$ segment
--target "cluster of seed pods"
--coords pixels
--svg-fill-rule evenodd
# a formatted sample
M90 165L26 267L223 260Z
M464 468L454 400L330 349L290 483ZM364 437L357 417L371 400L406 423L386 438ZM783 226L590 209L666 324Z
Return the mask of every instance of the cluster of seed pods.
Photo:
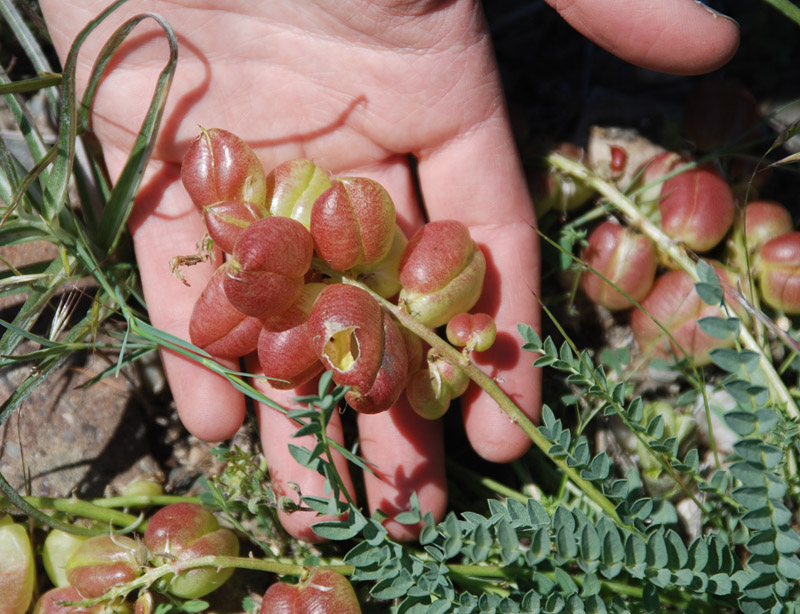
M190 322L190 339L194 345L219 358L239 358L256 351L262 370L276 389L291 389L303 384L325 370L332 371L335 383L349 388L345 399L356 411L373 414L389 409L406 389L412 406L423 416L435 418L466 388L467 378L456 364L440 369L443 360L431 351L424 366L421 342L390 315L371 293L395 301L426 327L441 327L457 317L467 322L464 334L453 338L468 351L487 349L494 337L494 322L487 316L475 320L467 313L480 297L486 265L484 255L463 224L453 219L426 223L408 240L397 224L394 203L385 189L371 178L335 176L308 159L289 160L266 174L254 152L240 137L221 129L202 130L183 158L182 179L186 190L202 214L213 244L226 253L225 262L216 270L195 305Z
M652 158L637 173L639 190L634 191L641 209L655 211L654 219L669 238L697 254L707 254L726 241L726 264L711 260L730 304L735 310L737 302L730 293L732 288L749 288L748 275L756 276L762 302L776 310L792 314L800 313L800 233L794 232L791 215L783 205L768 201L753 201L738 212L734 193L719 171L711 163L688 165L691 160L667 151ZM581 257L591 270L582 276L581 288L592 301L613 311L630 309L636 301L642 307L631 311L631 325L640 348L654 357L688 356L696 366L709 363L711 350L732 343L732 339L722 340L703 331L697 322L703 318L720 316L717 306L706 304L697 293L693 278L682 270L668 270L676 267L666 258L662 258L651 240L634 229L609 219L594 227ZM659 274L660 264L669 269Z
M42 559L49 578L55 587L42 594L34 610L35 614L155 614L156 605L153 594L147 591L140 593L133 604L122 596L89 607L67 606L62 603L102 597L117 585L134 581L150 568L206 556L238 556L240 542L231 530L221 527L213 513L195 503L177 503L163 507L150 518L141 541L128 536L107 534L88 538L74 535L55 529L49 532L43 546ZM198 567L177 573L167 573L158 580L160 590L182 599L194 599L206 596L217 589L228 580L233 572L233 568ZM27 608L8 611L23 614Z

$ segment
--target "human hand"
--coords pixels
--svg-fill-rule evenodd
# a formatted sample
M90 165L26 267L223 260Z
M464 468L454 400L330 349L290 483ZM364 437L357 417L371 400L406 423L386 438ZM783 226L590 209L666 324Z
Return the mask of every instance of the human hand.
M113 29L127 17L147 11L159 12L176 30L181 47L178 67L155 151L130 221L151 321L157 327L187 340L191 307L216 266L197 266L185 272L192 288L186 289L168 271L171 257L192 252L203 231L202 221L179 181L180 160L201 126L225 128L246 138L268 170L289 158L310 157L336 174L369 176L383 184L395 200L399 222L408 235L425 220L413 180L416 172L429 219L456 218L467 224L489 260L483 303L477 308L494 314L500 333L497 345L479 361L532 419L539 418L539 380L514 338L517 321L538 326L538 253L533 212L508 123L502 90L479 5L474 0L401 2L281 0L255 3L131 0L89 38L82 51L77 79L84 85L98 50ZM673 71L702 72L723 63L736 48L736 27L689 0L661 1L645 13L640 2L592 1L553 3L579 30L631 61ZM382 414L358 417L361 453L376 466L383 479L365 475L368 504L394 514L406 508L411 493L417 491L422 508L443 515L446 496L440 423L425 422L402 405ZM97 95L92 119L113 178L122 169L145 110L142 94L151 90L168 51L159 30L144 23L122 48ZM176 354L164 353L164 365L180 416L189 431L202 439L217 440L232 436L244 419L244 400L228 383ZM486 396L475 392L463 398L465 428L474 447L483 457L500 462L519 457L531 442ZM295 426L272 408L258 407L262 442L277 492L288 492L287 483L296 481L305 495L320 492L321 477L298 468L286 445ZM41 3L56 47L63 58L78 31L105 6L106 0L77 2L46 0ZM312 514L296 513L281 519L289 532L310 540ZM675 45L669 32L687 33L675 24L690 24L698 47ZM407 527L388 521L389 533L398 538L413 536ZM292 395L269 390L270 397L288 406ZM339 421L332 425L332 436L342 439Z

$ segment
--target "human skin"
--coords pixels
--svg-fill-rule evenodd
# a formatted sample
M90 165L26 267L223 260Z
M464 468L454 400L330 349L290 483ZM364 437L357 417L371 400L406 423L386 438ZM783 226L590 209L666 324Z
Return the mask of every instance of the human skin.
M180 43L180 59L156 146L130 222L152 324L185 339L192 306L217 264L199 265L184 271L191 288L185 288L170 274L168 262L175 255L192 253L203 230L202 220L180 183L180 161L200 126L225 128L247 139L268 171L288 158L309 157L338 175L365 176L379 181L394 198L400 225L409 236L425 220L455 218L465 223L491 263L482 301L475 307L494 316L500 339L479 361L534 421L540 410L539 376L518 348L515 332L518 321L538 327L539 256L534 213L513 139L488 32L477 0L424 1L382 0L272 0L266 3L225 0L131 0L87 39L77 67L80 92L103 42L126 17L149 11L160 13L175 29ZM692 0L551 2L580 31L630 61L661 70L697 74L726 63L738 45L738 30L732 21L715 16ZM440 518L447 505L441 427L399 407L381 414L357 417L362 454L376 465L378 477L366 475L367 504L395 513L406 508L410 494L416 490L422 507ZM167 46L159 27L146 20L123 46L98 92L91 118L113 179L120 173L146 109L146 100L167 57ZM245 399L226 382L178 355L164 352L164 366L181 419L188 430L203 440L225 440L243 424ZM475 450L486 459L504 463L522 455L531 442L485 394L467 393L463 405L464 427ZM289 482L297 483L305 495L321 491L321 478L299 467L286 449L293 427L280 412L260 405L258 410L264 450L277 490L290 493ZM42 0L41 5L55 45L62 60L79 30L108 4L108 0ZM310 540L311 513L281 516L288 532ZM413 538L413 531L389 519L386 526L395 538ZM425 207L417 198L410 156L414 156ZM287 406L293 394L268 390L272 399ZM342 435L337 415L330 428ZM516 282L504 284L499 271ZM698 43L677 45L677 38Z

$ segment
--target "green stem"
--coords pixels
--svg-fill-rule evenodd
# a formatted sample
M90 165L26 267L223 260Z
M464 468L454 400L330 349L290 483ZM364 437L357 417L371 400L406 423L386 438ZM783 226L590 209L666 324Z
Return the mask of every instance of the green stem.
M788 18L795 22L795 24L800 25L800 8L788 0L763 0L768 4L780 12Z
M445 359L461 367L468 377L490 396L515 424L519 426L539 449L548 455L551 445L529 418L502 390L494 380L470 362L465 361L462 353L443 340L434 331L420 323L404 309L392 303L374 292L364 284L345 277L342 282L358 287L372 295L384 309L393 314L402 325L414 333L427 343ZM588 498L594 502L616 523L622 525L613 503L592 484L581 477L576 469L567 465L564 459L550 457L553 462L581 489Z
M132 508L156 506L161 507L172 504L185 502L196 503L200 502L199 497L193 496L169 495L124 495L120 496L94 499L90 502L94 505L103 508Z
M695 281L699 281L695 262L681 245L664 234L660 228L644 216L633 202L612 185L581 164L554 153L547 157L548 163L560 170L584 182L593 188L617 209L626 216L630 225L638 229L652 240L666 255ZM774 368L770 360L748 330L743 325L739 330L739 341L746 348L758 354L759 364L766 376L776 397L784 404L787 414L794 419L800 417L800 411L790 393Z
M94 503L77 499L53 498L31 496L23 498L25 502L39 510L44 509L52 510L73 516L85 518L121 527L134 527L142 530L146 528L146 522L140 516L136 516L98 505ZM86 527L65 525L61 523L52 525L69 532L92 535L108 533L108 527L100 531L93 530L87 531ZM0 509L7 509L15 506L9 499L0 499Z

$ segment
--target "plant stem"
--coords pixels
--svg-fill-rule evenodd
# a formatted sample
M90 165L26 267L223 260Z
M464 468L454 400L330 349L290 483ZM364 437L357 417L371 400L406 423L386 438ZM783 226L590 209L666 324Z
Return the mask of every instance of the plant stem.
M626 216L630 225L637 228L647 236L675 263L696 281L700 281L696 271L696 263L679 243L665 235L662 230L643 215L635 204L614 186L597 175L583 165L552 152L547 158L548 163L559 170L584 182L596 190L612 205ZM792 418L800 418L800 410L766 354L747 329L743 325L739 330L739 340L744 347L758 354L759 364L766 376L778 400L784 404L787 414Z
M77 516L121 527L133 527L144 530L146 523L142 517L129 514L90 502L73 498L69 499L63 498L52 498L33 496L28 496L23 499L37 509L49 509L73 516ZM15 506L8 500L0 497L0 509L7 509Z
M249 569L283 575L301 576L309 568L289 560L271 560L246 557L220 556L209 555L202 557L169 563L150 569L134 580L114 587L101 596L76 602L75 605L90 606L117 598L125 596L136 590L149 587L159 579L172 574L176 575L188 570L203 567ZM344 575L349 575L353 573L354 567L350 565L334 564L326 567Z
M565 460L548 455L551 445L529 418L502 390L494 380L470 362L464 360L463 354L446 342L431 329L421 324L403 308L392 303L374 292L364 284L348 278L343 278L342 282L359 287L372 295L382 307L394 315L402 325L414 333L427 343L445 359L460 367L468 376L473 381L493 399L498 405L528 436L534 444L546 454L583 492L587 497L598 505L615 523L622 525L613 503L590 482L582 478L576 469L567 465Z

